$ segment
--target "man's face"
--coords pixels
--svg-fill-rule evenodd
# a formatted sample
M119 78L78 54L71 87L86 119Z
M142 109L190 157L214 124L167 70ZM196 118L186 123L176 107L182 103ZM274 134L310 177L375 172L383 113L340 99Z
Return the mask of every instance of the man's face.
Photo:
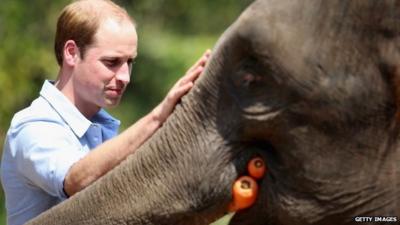
M100 108L105 107L110 107L118 105L127 85L130 81L130 71L132 62L137 54L137 35L134 25L128 21L117 21L114 19L106 19L100 26L95 36L94 44L88 47L84 57L80 57L74 71L75 74L74 79L75 95L81 106L90 112L96 111Z

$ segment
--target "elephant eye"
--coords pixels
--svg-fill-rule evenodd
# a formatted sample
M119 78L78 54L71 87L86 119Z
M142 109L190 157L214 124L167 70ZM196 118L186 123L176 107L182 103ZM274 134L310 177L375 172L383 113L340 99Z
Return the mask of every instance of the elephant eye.
M266 77L264 74L264 70L262 65L254 58L247 58L240 63L238 68L236 69L234 74L232 77L232 82L234 87L236 91L253 95L258 93L261 94L265 87L266 83Z
M241 71L238 75L238 79L235 80L236 86L239 87L246 88L250 88L255 86L258 84L262 83L263 79L263 78L261 75L255 74L251 71Z
M272 58L265 56L256 56L243 58L233 67L225 72L227 81L224 86L233 104L238 107L246 118L252 118L259 117L260 121L267 118L263 116L286 108L294 102L299 102L299 95L288 84L288 77L290 77L285 70L281 68L279 63Z

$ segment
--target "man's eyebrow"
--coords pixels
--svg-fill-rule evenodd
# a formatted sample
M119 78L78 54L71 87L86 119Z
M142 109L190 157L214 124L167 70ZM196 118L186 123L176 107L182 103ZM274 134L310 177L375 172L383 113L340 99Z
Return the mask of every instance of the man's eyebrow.
M131 59L132 57L119 56L115 55L111 55L107 56L103 56L99 58L102 59L108 60L112 59L114 60L117 59Z

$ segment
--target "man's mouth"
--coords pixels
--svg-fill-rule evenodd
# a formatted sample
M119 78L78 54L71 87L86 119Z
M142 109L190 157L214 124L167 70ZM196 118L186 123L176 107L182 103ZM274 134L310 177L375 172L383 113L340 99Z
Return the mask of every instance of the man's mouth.
M123 93L123 89L121 88L109 88L106 90L106 94L110 96L111 97L120 97Z

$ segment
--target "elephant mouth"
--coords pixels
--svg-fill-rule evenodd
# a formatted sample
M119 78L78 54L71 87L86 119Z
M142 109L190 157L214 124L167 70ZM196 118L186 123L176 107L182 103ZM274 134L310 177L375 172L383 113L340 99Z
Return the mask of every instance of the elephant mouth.
M272 187L268 185L271 180L275 182L276 178L273 168L276 163L274 160L276 154L275 151L276 151L269 141L257 141L253 146L257 149L255 154L262 157L264 160L266 168L266 172L261 179L255 179L258 186L258 191L256 199L254 203L248 208L236 211L233 213L229 214L229 225L250 224L257 225L261 225L266 223L263 221L267 221L270 214L271 206L270 204L276 204L273 199L270 198L271 192L275 192ZM253 218L256 216L258 219Z
M254 106L243 108L242 112L247 115L263 115L272 113L283 110L285 107L284 105L275 106L273 107L261 105L257 105L255 106Z
M269 103L271 104L266 104L265 102L261 102L254 105L244 105L241 103L239 103L240 108L242 109L242 113L245 115L250 116L264 116L272 114L276 114L280 112L285 110L290 104L274 103L275 104Z
M286 109L282 108L273 108L275 109L271 109L260 111L249 111L245 110L244 109L243 114L246 119L254 120L255 119L259 121L268 121L275 118L281 114Z

